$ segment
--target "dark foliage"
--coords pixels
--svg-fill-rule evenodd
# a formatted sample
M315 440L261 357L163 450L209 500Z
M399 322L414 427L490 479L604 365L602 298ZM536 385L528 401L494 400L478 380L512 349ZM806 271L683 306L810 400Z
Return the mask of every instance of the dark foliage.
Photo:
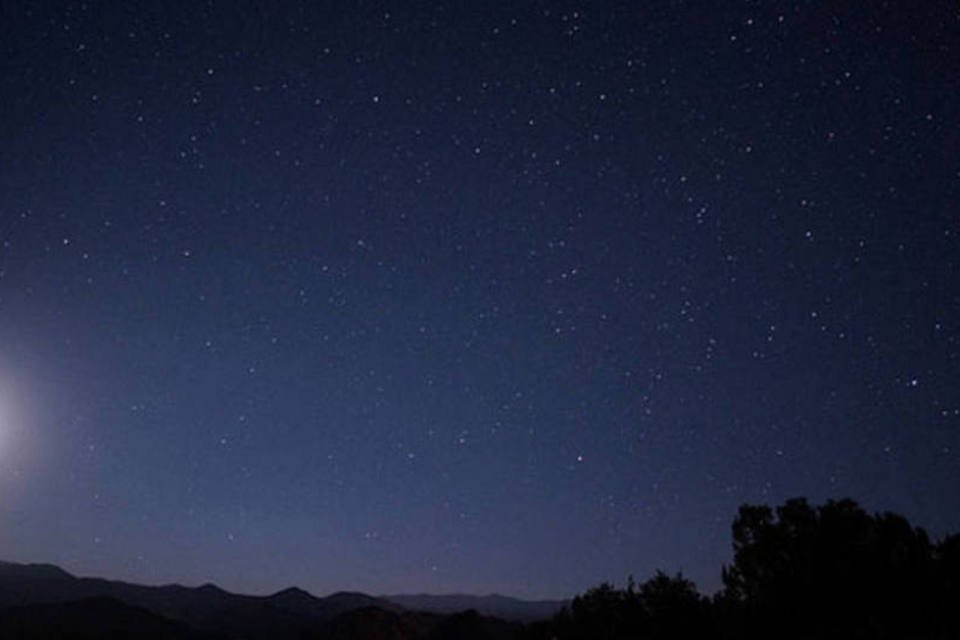
M912 527L903 517L888 513L871 516L851 500L831 501L820 507L811 507L804 499L793 499L773 511L769 507L743 506L733 525L734 563L724 570L724 599L729 614L735 619L736 637L765 637L770 628L778 628L781 638L925 638L946 637L946 613L938 602L950 577L924 530Z
M710 602L697 592L694 584L679 575L674 577L658 572L653 578L638 587L631 580L625 589L617 589L609 584L603 584L574 599L570 606L555 617L551 622L531 626L527 633L532 638L555 638L559 640L615 640L630 638L647 638L654 640L705 637L712 633Z
M53 566L0 563L0 639L93 638L295 640L659 640L704 639L755 640L773 638L788 640L956 640L960 633L960 534L935 542L901 516L889 513L870 515L851 500L831 501L817 507L795 498L777 507L742 505L733 523L733 561L723 569L723 589L711 599L702 596L688 579L659 572L641 585L631 579L623 589L604 583L575 598L550 620L523 625L469 611L448 615L408 610L394 602L354 593L339 593L322 599L295 588L264 597L233 595L210 584L194 589L177 586L151 587L75 577ZM518 603L506 602L513 611Z
M815 508L802 499L793 499L774 509L767 506L742 506L733 524L733 563L723 569L724 589L710 601L699 595L691 582L659 573L638 588L631 582L622 590L605 583L574 599L573 604L548 622L528 627L528 638L565 640L649 638L726 638L744 640L775 637L789 640L848 639L912 639L943 640L960 637L960 536L954 535L933 545L925 532L898 515L887 513L870 515L851 500L832 501Z

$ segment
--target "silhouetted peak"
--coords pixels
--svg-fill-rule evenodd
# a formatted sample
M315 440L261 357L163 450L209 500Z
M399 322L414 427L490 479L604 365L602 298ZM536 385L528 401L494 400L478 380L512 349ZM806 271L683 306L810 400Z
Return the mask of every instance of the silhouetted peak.
M530 622L550 618L570 602L563 600L552 600L528 601L493 593L485 595L455 594L447 594L437 595L420 593L409 595L386 595L381 597L409 610L430 612L441 614L451 614L475 609L481 616L492 616L505 620Z
M226 594L227 592L215 584L209 582L203 584L197 588L197 591L208 594Z
M340 591L326 596L323 600L329 604L336 603L346 603L366 605L375 605L380 602L377 598L360 592Z
M340 591L327 596L322 599L323 604L328 612L344 612L350 610L372 607L384 610L401 610L403 607L389 601L360 592Z
M269 600L296 601L314 601L318 600L317 598L308 592L298 587L292 586L294 587L288 587L269 596Z
M51 564L41 563L19 564L21 563L0 562L0 575L13 578L22 579L38 579L47 580L56 579L63 580L74 579L75 577L61 568Z

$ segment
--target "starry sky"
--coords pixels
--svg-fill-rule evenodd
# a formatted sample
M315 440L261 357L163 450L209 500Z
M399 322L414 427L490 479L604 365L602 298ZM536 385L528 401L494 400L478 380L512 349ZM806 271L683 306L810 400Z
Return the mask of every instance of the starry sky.
M851 496L870 510L896 510L937 536L960 528L960 10L955 2L673 1L558 2L316 2L2 3L0 15L0 554L5 560L53 562L72 572L149 583L216 583L233 590L264 594L292 584L314 591L506 593L524 597L566 597L603 581L677 570L714 591L731 550L729 527L739 504Z

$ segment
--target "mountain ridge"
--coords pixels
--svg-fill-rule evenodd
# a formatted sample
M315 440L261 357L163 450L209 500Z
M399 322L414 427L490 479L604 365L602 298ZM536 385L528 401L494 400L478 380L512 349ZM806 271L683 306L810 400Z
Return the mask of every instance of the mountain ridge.
M175 632L185 637L249 640L282 640L307 637L319 639L352 637L345 632L373 640L384 636L397 640L460 638L466 629L479 638L511 638L520 627L519 622L530 614L522 606L529 603L504 596L419 596L423 604L442 602L444 611L414 610L390 599L342 590L320 598L295 585L268 595L249 595L230 592L210 582L194 587L177 584L150 586L95 577L78 577L52 564L35 563L23 564L0 561L0 637L17 637L18 630L29 630L31 637L60 638L63 628L49 626L58 618L71 619L83 637L111 637L96 635L98 620L102 620L101 634L116 628L137 637L168 637ZM488 613L494 603L501 605L509 621ZM481 605L458 610L453 605L457 600Z
M527 600L495 593L484 595L458 594L436 594L419 593L415 594L403 594L383 595L379 597L409 609L444 614L450 614L470 610L474 610L481 614L521 622L532 622L549 618L569 604L570 600Z

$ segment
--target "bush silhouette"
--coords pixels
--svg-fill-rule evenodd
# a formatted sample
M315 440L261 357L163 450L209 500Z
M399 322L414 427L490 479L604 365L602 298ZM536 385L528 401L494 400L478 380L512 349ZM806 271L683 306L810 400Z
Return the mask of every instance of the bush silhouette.
M775 508L763 505L742 505L732 525L733 562L722 570L723 589L710 600L700 595L693 584L679 575L671 577L659 571L638 588L631 579L623 590L606 582L573 599L572 604L550 621L527 628L526 637L533 639L584 640L723 638L742 640L781 638L789 640L890 639L943 640L960 638L960 535L951 535L934 545L924 530L912 526L904 517L891 513L870 515L851 499L836 500L815 507L796 497Z
M637 638L661 640L702 637L709 632L709 602L698 593L693 583L679 575L672 577L658 571L653 578L638 587L630 580L626 588L618 589L607 582L575 598L569 607L556 616L550 624L531 627L529 636L539 638L556 638L560 640L623 640Z
M869 515L851 500L831 501L815 509L802 499L792 499L774 511L764 506L742 506L733 525L734 563L723 571L726 603L738 606L743 631L749 637L760 636L773 625L782 630L778 635L787 638L827 638L838 637L902 638L933 633L935 591L933 549L924 530L912 527L903 517L893 514Z

